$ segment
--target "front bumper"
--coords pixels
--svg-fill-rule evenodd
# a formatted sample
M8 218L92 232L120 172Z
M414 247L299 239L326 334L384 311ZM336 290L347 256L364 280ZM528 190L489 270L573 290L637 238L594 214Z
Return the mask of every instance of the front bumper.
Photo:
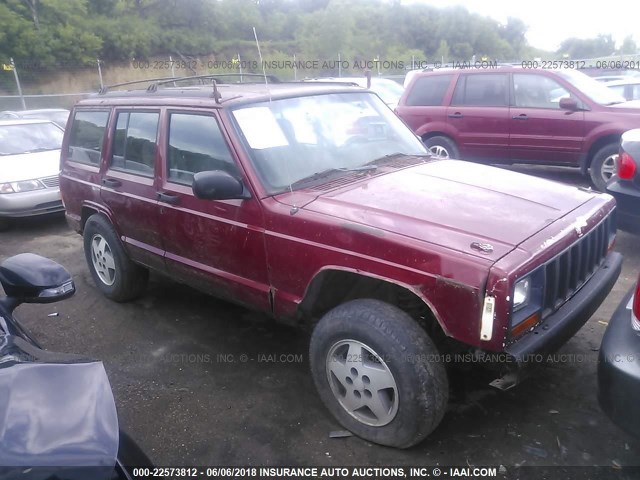
M569 340L588 320L599 307L613 287L621 271L622 257L619 253L611 252L606 257L602 265L584 286L569 300L554 313L550 315L541 323L519 340L507 347L504 351L515 359L516 363L524 365L533 362L540 362L539 355L552 353Z
M40 215L62 211L64 210L60 194L59 188L48 188L44 189L20 193L0 194L0 217L24 217Z
M618 180L611 183L607 186L607 193L610 193L616 199L617 205L617 224L620 229L626 231L633 233L640 234L640 189L631 182Z
M635 331L631 326L631 310L628 306L633 293L633 289L625 297L612 316L603 338L599 354L598 373L598 398L601 408L611 419L615 423L630 434L640 437L640 411L637 407L640 403L640 333Z

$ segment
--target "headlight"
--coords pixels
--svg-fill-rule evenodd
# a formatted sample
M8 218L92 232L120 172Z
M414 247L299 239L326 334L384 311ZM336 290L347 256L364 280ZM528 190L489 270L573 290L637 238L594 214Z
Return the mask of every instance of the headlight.
M541 267L529 273L514 284L512 294L511 338L516 338L528 331L541 321L542 317L542 311L544 287L544 277L545 269Z
M10 182L0 184L0 194L18 193L42 189L46 187L38 180L24 180L26 181Z
M514 289L513 302L513 310L515 311L527 305L530 297L531 287L531 281L528 277L518 281L515 285Z

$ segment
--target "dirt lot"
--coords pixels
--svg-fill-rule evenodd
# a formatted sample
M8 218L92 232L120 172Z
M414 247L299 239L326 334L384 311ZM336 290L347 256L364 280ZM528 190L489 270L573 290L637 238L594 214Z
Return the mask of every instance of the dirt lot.
M70 300L54 305L27 305L18 309L26 325L47 349L84 354L103 360L111 379L122 427L130 432L158 465L504 465L508 470L517 465L600 466L640 465L640 442L620 431L601 413L596 400L596 358L605 323L640 271L639 238L620 232L615 248L625 256L623 271L612 293L596 314L560 352L565 358L539 369L522 384L505 393L490 388L482 374L456 374L452 381L452 402L442 424L424 443L405 451L380 447L355 438L330 439L329 432L342 429L318 400L309 372L307 354L308 335L273 323L259 315L199 293L154 275L146 296L129 304L118 304L105 299L94 286L86 266L80 236L69 230L62 216L20 222L12 231L0 234L0 259L22 252L34 252L52 258L66 266L76 278L77 294ZM559 169L523 170L578 184L585 182L574 170ZM46 316L57 310L59 317Z

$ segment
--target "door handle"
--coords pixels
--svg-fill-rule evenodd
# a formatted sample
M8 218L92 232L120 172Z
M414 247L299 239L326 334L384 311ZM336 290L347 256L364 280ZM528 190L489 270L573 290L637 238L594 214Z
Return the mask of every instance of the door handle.
M528 120L528 116L525 114L521 114L519 115L513 116L512 118L516 120Z
M158 201L174 205L179 203L180 199L180 197L179 196L166 193L162 192L158 192Z
M114 188L120 187L122 185L120 181L115 179L107 178L102 179L102 184L107 187Z
M451 118L463 118L463 114L459 112L456 112L452 114L448 114L448 117Z

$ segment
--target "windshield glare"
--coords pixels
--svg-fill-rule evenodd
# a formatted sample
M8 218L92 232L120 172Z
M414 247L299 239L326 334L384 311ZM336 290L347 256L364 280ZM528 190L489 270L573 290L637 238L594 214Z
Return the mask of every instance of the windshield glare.
M40 151L61 149L63 135L63 130L51 123L41 123L6 125L0 126L0 155L13 155Z
M413 155L427 155L427 150L417 138L378 97L369 92L316 95L263 102L235 109L232 114L248 146L252 163L270 194L281 192L288 189L294 183L320 172L335 169L350 169L357 168L385 156L399 153Z
M564 79L568 81L576 88L586 95L593 101L602 105L606 105L625 102L625 98L619 94L611 90L602 83L597 81L583 73L576 70L567 69L558 72Z

